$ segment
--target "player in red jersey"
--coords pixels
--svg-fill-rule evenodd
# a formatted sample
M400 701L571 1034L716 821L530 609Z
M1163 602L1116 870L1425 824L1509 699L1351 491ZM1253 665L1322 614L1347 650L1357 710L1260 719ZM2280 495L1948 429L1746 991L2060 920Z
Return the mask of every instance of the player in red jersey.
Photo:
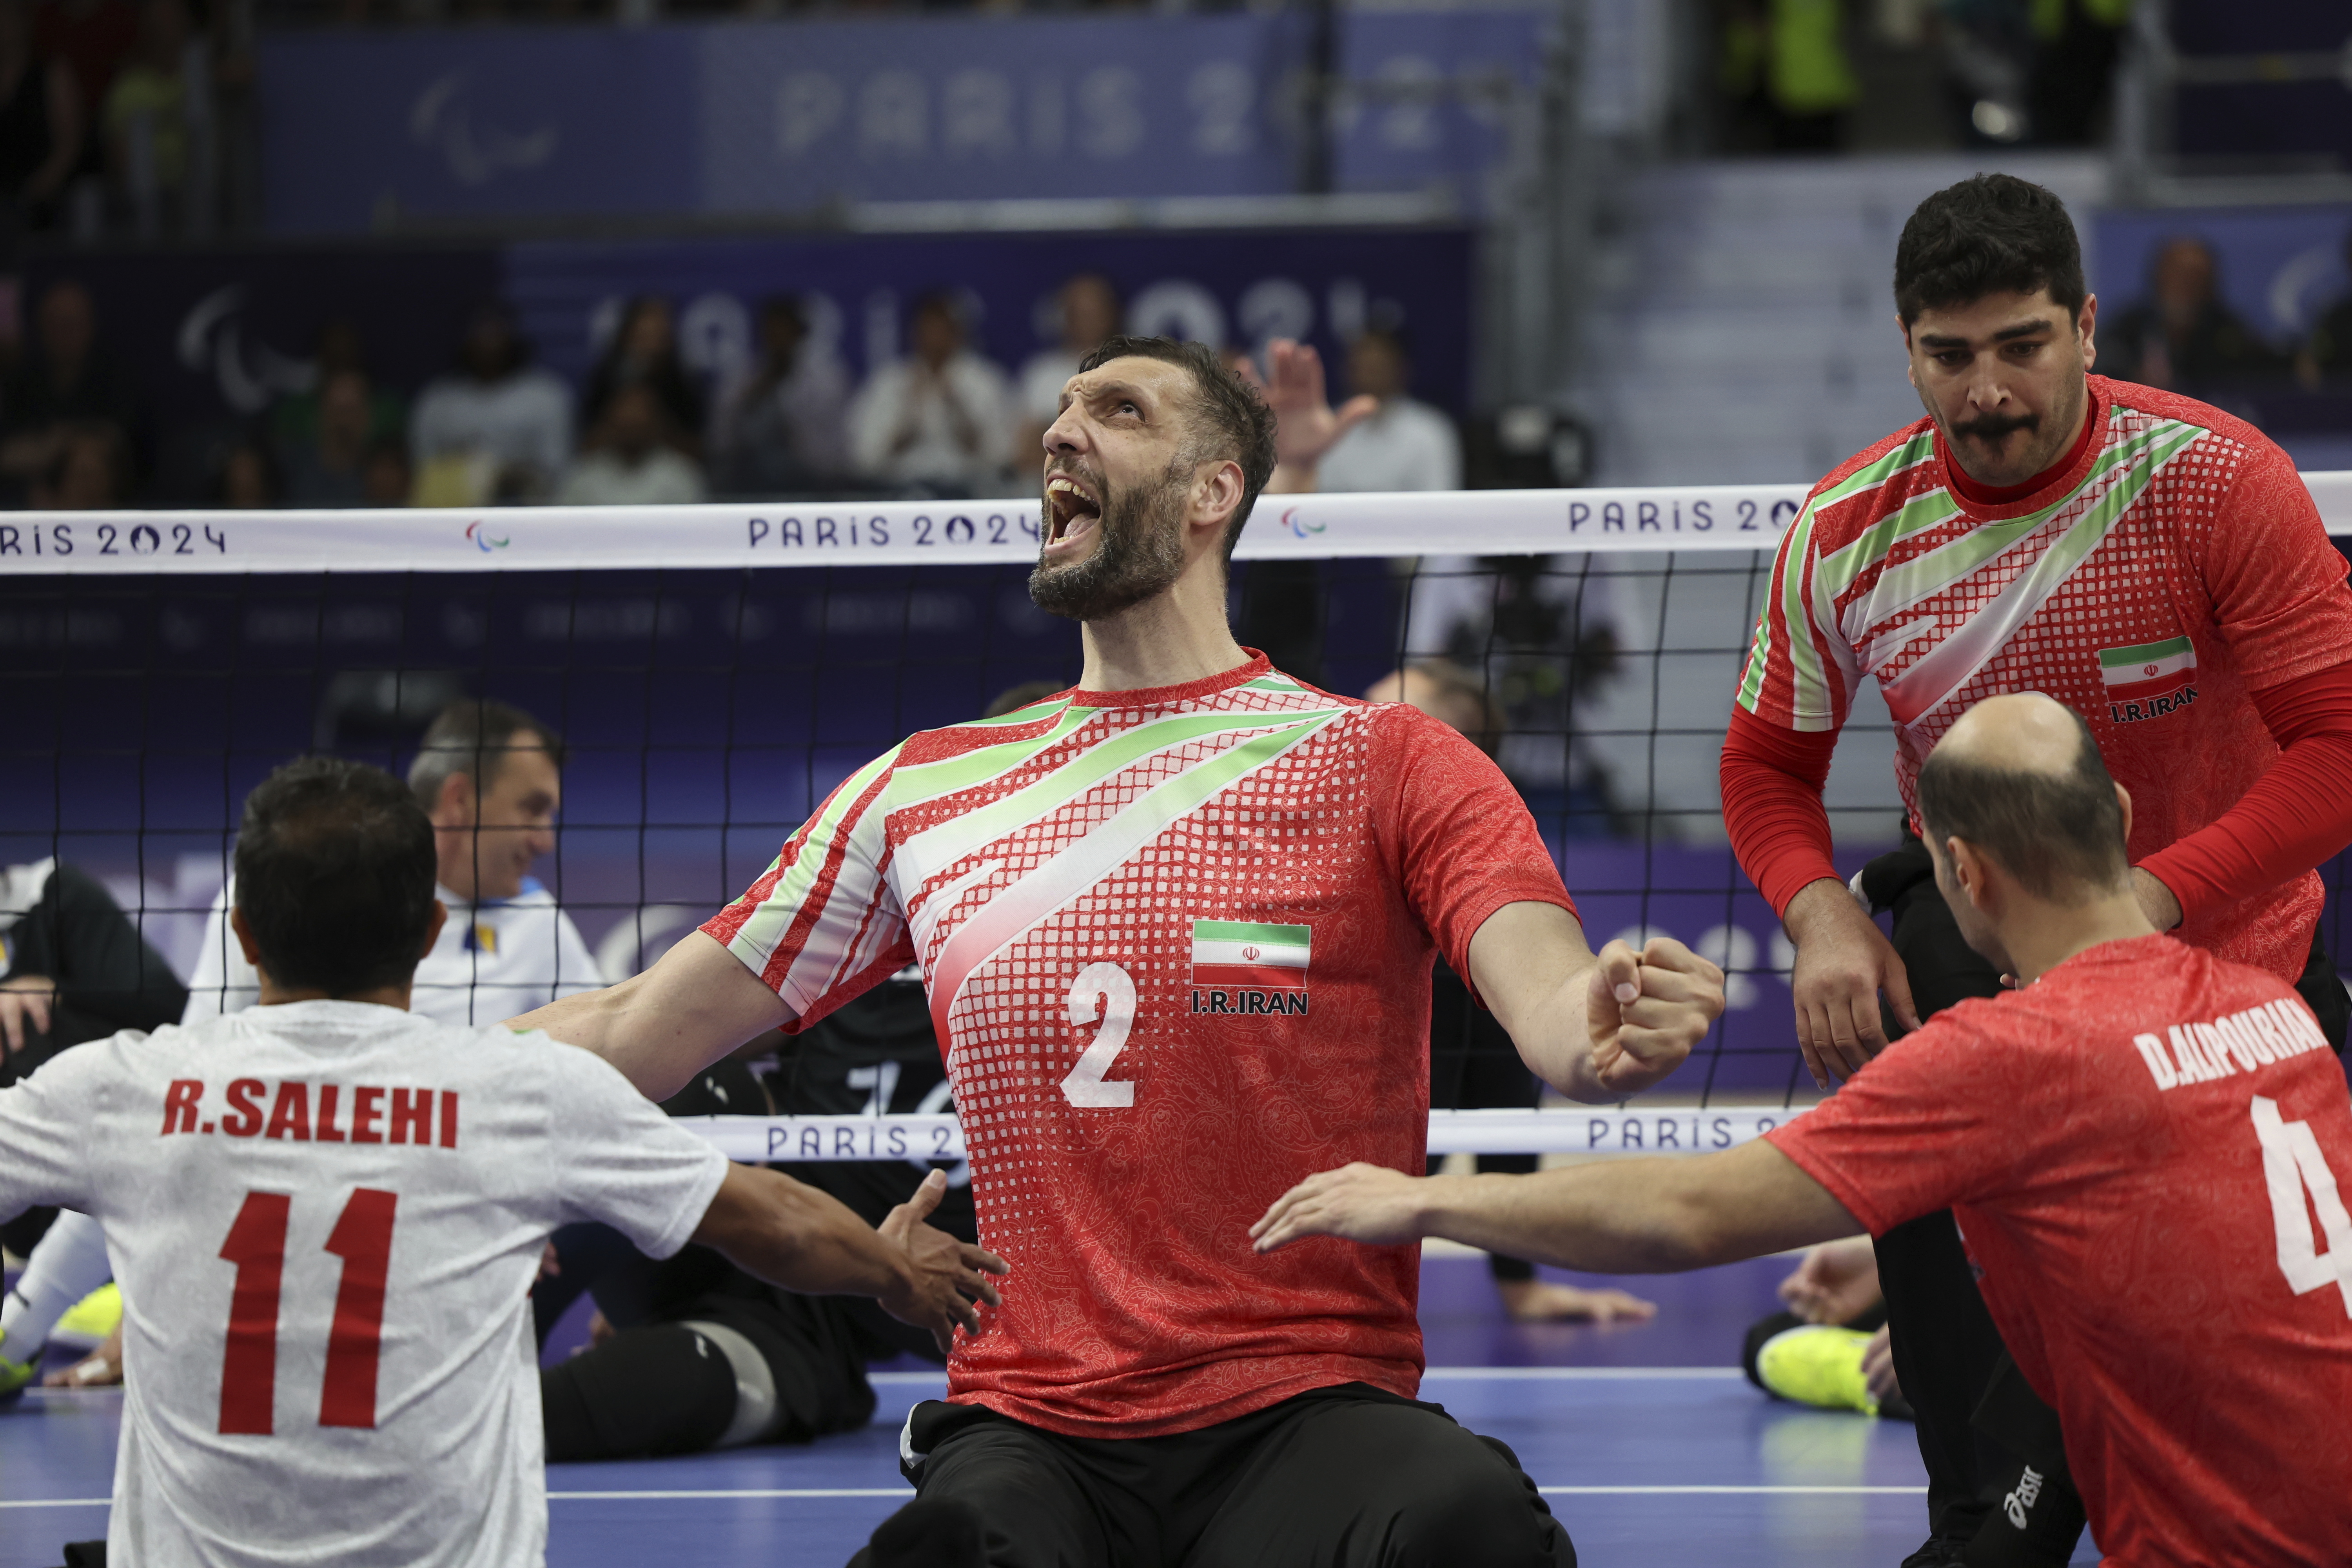
M1409 707L1345 700L1291 680L1232 639L1225 618L1227 556L1277 457L1273 412L1205 348L1160 339L1113 339L1083 364L1047 437L1036 602L1084 625L1081 687L997 718L915 735L843 783L749 891L635 981L545 1008L527 1021L602 1052L653 1095L765 1028L800 1028L912 961L921 965L970 1151L981 1233L1013 1266L1002 1300L950 1356L949 1397L911 1413L901 1453L919 1499L876 1534L872 1563L1569 1564L1574 1551L1509 1452L1418 1402L1417 1253L1367 1254L1334 1243L1262 1258L1247 1234L1266 1202L1310 1173L1348 1158L1418 1170L1425 1153L1431 969L1436 952L1473 982L1539 1075L1580 1100L1616 1099L1670 1073L1721 1011L1721 973L1669 940L1592 954L1525 806L1472 742ZM1306 464L1337 432L1311 359L1285 349L1275 381L1287 463Z
M1864 676L1876 680L1897 726L1896 783L1908 807L1921 764L1968 705L1999 692L2042 690L2083 716L2136 803L2132 879L2152 922L2187 942L2294 983L2340 1047L2347 998L2315 937L2323 889L2313 869L2352 838L2352 593L2307 492L2285 455L2246 423L2188 398L2092 375L2097 301L2086 295L2074 228L2055 195L2011 176L1984 174L1928 197L1909 219L1897 247L1895 293L1925 417L1854 457L1818 485L1782 542L1723 752L1725 822L1745 868L1782 917L1798 952L1792 979L1800 1042L1819 1082L1853 1071L1902 1028L1964 997L1994 994L2000 976L1959 941L1917 844L1873 864L1855 889L1895 917L1890 943L1835 874L1821 793L1840 730ZM2013 1381L1948 1215L1934 1213L1877 1239L1895 1361L1930 1476L1931 1539L1914 1561L2063 1564L2081 1523L2063 1489L2052 1489L2022 1531L2002 1503L2030 1451L2056 1443L2051 1417Z
M1916 799L1941 894L1971 946L2020 984L2014 994L1958 1003L1882 1054L1826 1102L1756 1142L1713 1156L1582 1166L1535 1175L1415 1178L1364 1166L1318 1175L1276 1203L1254 1230L1263 1249L1320 1235L1390 1246L1435 1235L1583 1270L1683 1270L1895 1224L1955 1206L1993 1314L2032 1385L2063 1413L2063 1455L2107 1563L2124 1568L2282 1568L2352 1560L2352 1449L2339 1436L2352 1396L2352 1234L2337 1177L2352 1178L2352 1100L2315 1017L2283 979L2157 932L2131 883L2126 846L2134 802L2109 776L2084 721L2051 698L2025 693L1986 700L1953 726L1919 773ZM2021 1495L2061 1478L2029 1468Z

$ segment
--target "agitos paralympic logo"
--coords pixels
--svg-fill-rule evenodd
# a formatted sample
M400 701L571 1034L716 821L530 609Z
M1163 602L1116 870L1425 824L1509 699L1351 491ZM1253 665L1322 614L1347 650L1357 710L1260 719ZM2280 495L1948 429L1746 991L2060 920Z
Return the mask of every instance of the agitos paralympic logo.
M1285 509L1281 516L1281 525L1292 532L1294 536L1302 540L1325 531L1327 525L1320 523L1305 523L1299 518L1300 508L1295 506Z
M465 537L485 553L506 548L510 544L510 539L504 537L493 537L488 534L482 522L478 521L468 523L465 530Z

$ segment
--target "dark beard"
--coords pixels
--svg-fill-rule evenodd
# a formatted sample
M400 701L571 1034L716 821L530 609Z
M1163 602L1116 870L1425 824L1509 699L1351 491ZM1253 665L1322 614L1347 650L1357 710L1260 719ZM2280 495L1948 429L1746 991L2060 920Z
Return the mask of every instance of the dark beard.
M1181 519L1193 464L1181 459L1171 464L1159 484L1137 492L1114 494L1101 483L1103 507L1095 552L1079 563L1049 570L1041 558L1028 583L1033 601L1048 614L1082 622L1106 619L1169 589L1185 567ZM1048 497L1040 518L1051 519L1053 506Z

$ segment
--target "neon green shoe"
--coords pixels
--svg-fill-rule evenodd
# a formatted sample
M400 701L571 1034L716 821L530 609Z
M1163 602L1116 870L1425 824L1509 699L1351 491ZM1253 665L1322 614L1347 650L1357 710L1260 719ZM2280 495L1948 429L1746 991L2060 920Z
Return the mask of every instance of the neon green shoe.
M119 1287L110 1282L82 1300L62 1316L50 1335L50 1342L70 1350L85 1352L95 1349L120 1327L123 1312Z
M5 1405L17 1398L37 1376L40 1356L37 1351L28 1360L17 1360L13 1357L4 1331L0 1331L0 1405Z
M1876 1416L1879 1403L1870 1394L1863 1370L1864 1355L1872 1335L1834 1325L1802 1325L1773 1336L1759 1350L1757 1363L1759 1379L1769 1392L1790 1400L1828 1409L1850 1409Z

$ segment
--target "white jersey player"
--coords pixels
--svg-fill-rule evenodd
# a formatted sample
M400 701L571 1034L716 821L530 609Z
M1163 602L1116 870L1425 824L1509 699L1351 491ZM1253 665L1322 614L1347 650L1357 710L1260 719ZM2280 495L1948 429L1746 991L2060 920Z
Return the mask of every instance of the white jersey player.
M872 1230L833 1199L772 1172L732 1165L670 1121L604 1061L539 1035L444 1026L404 1010L414 958L438 922L426 819L394 779L361 763L310 758L279 770L249 800L236 853L242 890L232 929L262 973L260 1005L187 1027L126 1033L66 1053L0 1097L0 1215L44 1203L69 1205L102 1220L125 1287L127 1386L109 1554L135 1566L331 1560L341 1564L530 1564L543 1560L545 1527L541 1415L528 1296L545 1237L561 1223L598 1219L657 1258L698 1239L786 1288L867 1293L945 1339L994 1292L977 1269L1002 1264L919 1223L924 1197Z
M564 750L561 736L523 711L502 703L467 700L450 704L427 727L407 782L435 827L436 897L454 912L415 971L411 1009L435 1021L459 1026L492 1024L603 983L592 955L569 916L529 873L534 862L552 849ZM0 1306L0 1399L27 1384L60 1316L111 1277L103 1234L95 1219L63 1212L35 1248L21 1280ZM258 977L229 930L228 910L236 895L233 876L213 904L192 975L184 1025L251 1007L258 997ZM74 1370L79 1382L112 1382L120 1366L100 1354Z

